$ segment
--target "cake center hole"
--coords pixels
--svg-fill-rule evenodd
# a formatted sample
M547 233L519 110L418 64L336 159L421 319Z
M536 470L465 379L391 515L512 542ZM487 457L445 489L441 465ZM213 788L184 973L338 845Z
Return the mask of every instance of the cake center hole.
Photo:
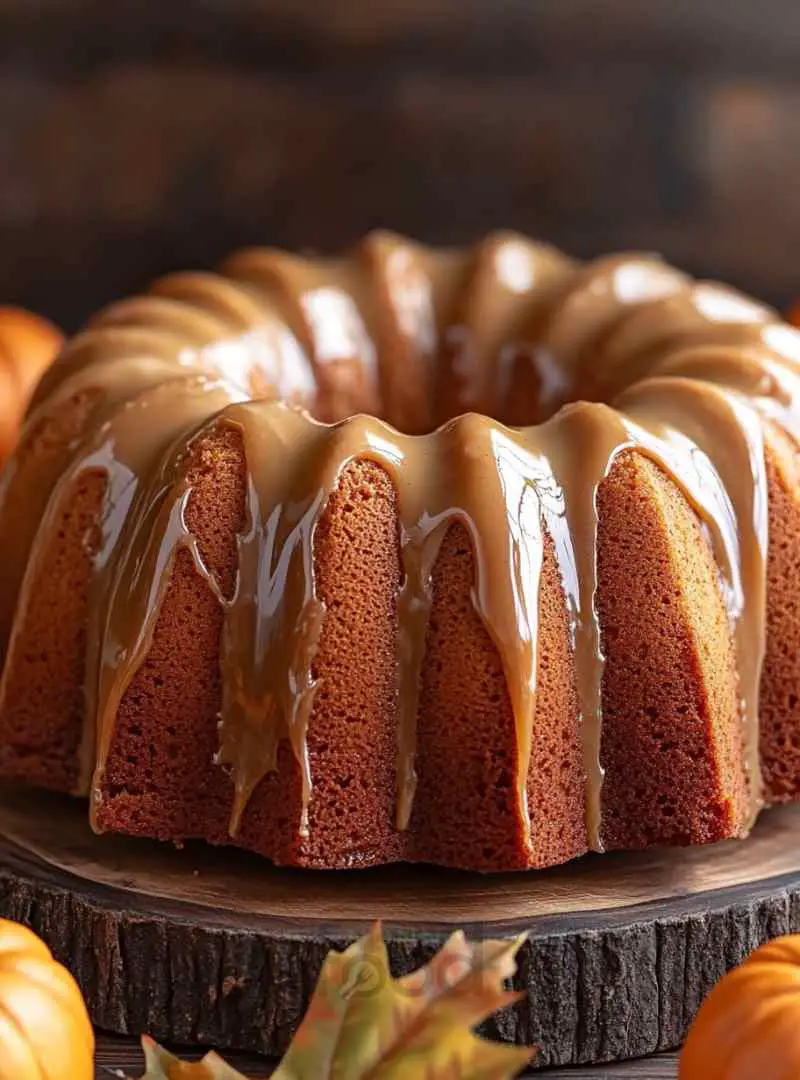
M526 343L503 345L498 354L480 358L467 341L448 335L448 342L439 360L428 396L421 389L411 408L401 410L386 396L382 418L407 434L425 434L465 413L479 413L510 427L521 427L545 423L565 405L580 401L608 401L610 390L584 371L580 377L546 348ZM407 400L414 400L413 390Z

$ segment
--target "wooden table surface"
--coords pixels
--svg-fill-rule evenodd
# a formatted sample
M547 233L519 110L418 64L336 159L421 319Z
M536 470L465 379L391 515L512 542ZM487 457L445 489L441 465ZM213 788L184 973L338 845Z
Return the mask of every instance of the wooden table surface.
M530 1077L540 1077L544 1080L619 1080L675 1080L677 1056L669 1054L610 1066L581 1069L561 1069L530 1073ZM135 1077L141 1076L143 1060L135 1040L102 1034L98 1034L97 1045L97 1080L109 1080L114 1074ZM244 1071L248 1077L259 1078L269 1076L270 1066L261 1059L239 1055L230 1055L226 1058L231 1064ZM186 1053L187 1057L197 1057Z

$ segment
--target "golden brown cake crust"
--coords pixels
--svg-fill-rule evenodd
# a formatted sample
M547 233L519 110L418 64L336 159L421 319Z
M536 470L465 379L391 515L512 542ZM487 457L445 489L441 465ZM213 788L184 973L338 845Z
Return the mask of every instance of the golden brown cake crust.
M135 675L119 706L114 742L107 762L101 800L96 809L98 827L175 840L195 837L224 842L232 793L231 781L213 762L218 746L217 724L221 703L219 656L223 616L218 600L197 573L189 552L179 550L147 658ZM203 554L214 571L226 597L233 593L236 577L236 536L244 527L244 481L242 446L236 434L230 430L211 442L197 444L189 460L187 473L194 493L187 507L187 523L196 533Z
M748 820L734 654L712 551L684 497L653 463L631 454L619 460L599 491L599 605L606 661L603 691L604 839L608 848L637 848L655 845L702 843L738 834Z
M89 587L93 557L99 546L98 523L106 482L102 474L88 474L78 479L66 493L57 516L57 526L29 566L21 616L17 620L9 646L4 677L0 686L0 767L3 776L47 788L72 792L78 784L85 709L83 688L85 678Z
M767 627L767 638L761 689L761 756L766 798L770 803L791 801L800 797L800 590L795 586L800 580L800 474L796 445L773 426L767 430L766 460L769 489L769 537Z
M300 798L299 769L288 753L275 771L264 777L248 808L239 842L276 860L310 866L366 866L403 857L406 841L396 828L395 598L400 581L395 493L387 475L368 462L356 462L345 470L320 522L314 551L319 594L328 612L313 666L317 687L308 733L308 750L314 787L307 838L298 836L296 823Z

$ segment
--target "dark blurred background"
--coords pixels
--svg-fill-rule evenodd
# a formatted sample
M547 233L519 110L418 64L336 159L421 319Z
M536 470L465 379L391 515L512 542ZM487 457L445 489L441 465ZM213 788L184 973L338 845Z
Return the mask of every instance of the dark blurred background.
M38 307L71 327L108 297L137 288L153 274L178 266L207 265L237 244L259 242L330 251L346 245L371 226L388 226L437 242L465 241L494 226L514 227L552 240L581 255L625 245L655 249L701 274L723 276L780 304L800 290L800 268L795 253L800 237L800 0L137 0L0 0L0 297Z

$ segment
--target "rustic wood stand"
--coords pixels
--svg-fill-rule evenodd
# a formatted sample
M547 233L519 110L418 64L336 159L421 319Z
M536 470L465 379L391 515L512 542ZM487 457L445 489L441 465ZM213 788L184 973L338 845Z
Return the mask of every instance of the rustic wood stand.
M118 1033L148 1032L164 1041L280 1054L304 1011L327 950L343 947L377 918L383 920L395 971L406 971L427 960L451 929L462 926L471 937L529 934L519 954L519 984L528 993L520 1006L488 1024L487 1033L540 1045L539 1065L598 1063L644 1055L678 1046L701 999L722 973L766 938L800 928L800 807L765 812L751 839L703 848L590 857L549 872L484 876L413 867L346 873L283 871L247 854L191 845L180 851L148 842L92 835L82 803L64 798L0 791L0 914L29 924L78 977L96 1026Z

